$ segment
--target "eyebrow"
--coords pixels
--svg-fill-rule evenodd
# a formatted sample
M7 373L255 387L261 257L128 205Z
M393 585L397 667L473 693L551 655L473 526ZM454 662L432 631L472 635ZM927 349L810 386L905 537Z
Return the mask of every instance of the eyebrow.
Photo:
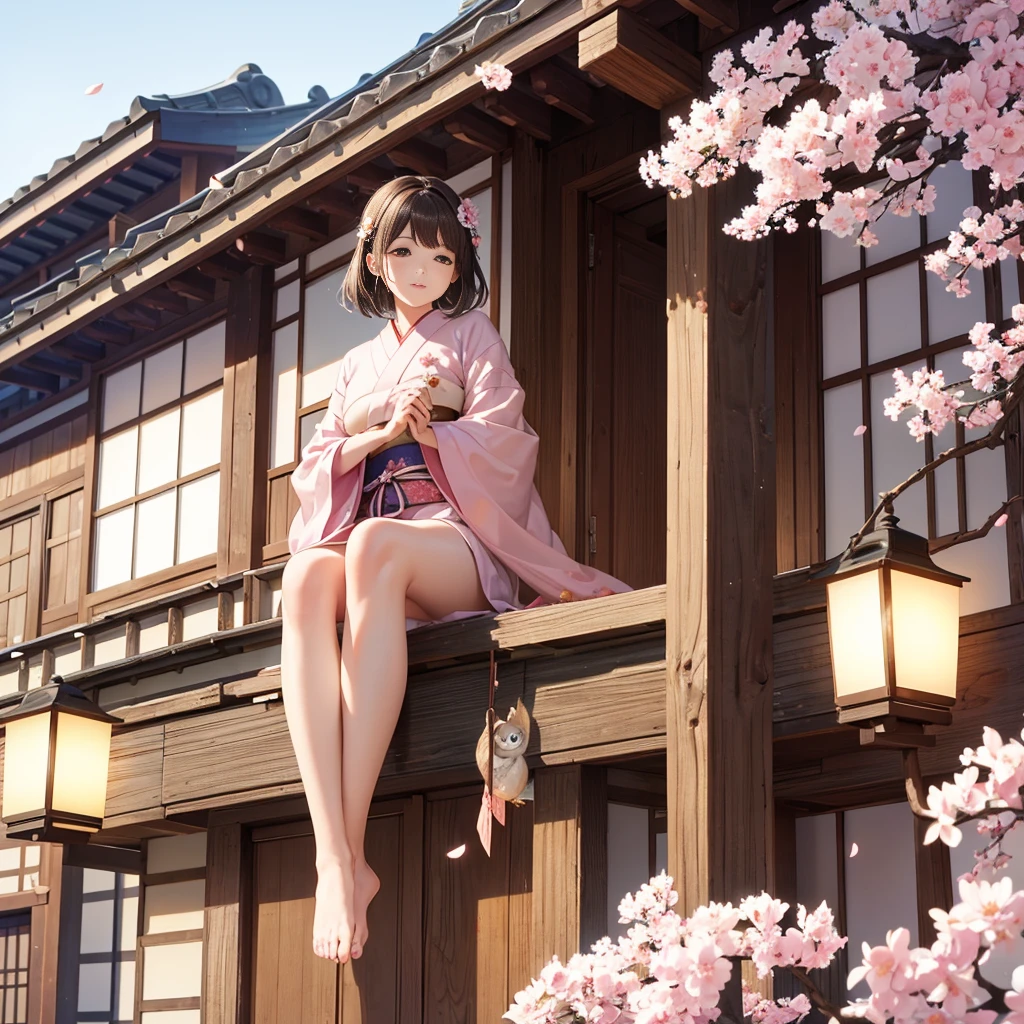
M403 240L417 242L418 245L423 243L418 243L414 236L406 234L401 234L393 239L391 243L391 247ZM442 244L440 246L434 247L448 253L454 252ZM433 248L428 246L427 248Z

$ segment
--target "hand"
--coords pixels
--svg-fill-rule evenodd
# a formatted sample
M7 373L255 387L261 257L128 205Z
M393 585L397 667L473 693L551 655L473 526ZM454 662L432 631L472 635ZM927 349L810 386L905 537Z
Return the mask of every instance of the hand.
M427 387L417 386L401 393L396 400L391 418L384 431L389 441L407 430L414 436L420 434L429 426L432 404Z

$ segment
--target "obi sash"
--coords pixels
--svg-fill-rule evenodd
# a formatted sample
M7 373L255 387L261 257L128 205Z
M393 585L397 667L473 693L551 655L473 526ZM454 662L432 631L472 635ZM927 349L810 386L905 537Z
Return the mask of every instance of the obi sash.
M364 476L363 496L356 518L381 517L397 517L408 507L446 501L425 464L420 444L413 442L394 445L367 458Z

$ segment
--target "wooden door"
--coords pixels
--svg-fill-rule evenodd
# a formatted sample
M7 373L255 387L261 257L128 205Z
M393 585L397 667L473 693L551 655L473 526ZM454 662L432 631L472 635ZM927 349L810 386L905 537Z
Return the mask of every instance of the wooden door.
M590 202L586 312L585 387L583 492L584 531L590 563L636 588L665 583L666 436L666 249L648 239L648 229L613 211L605 202Z
M262 1024L421 1024L421 909L422 801L417 797L374 805L366 832L366 858L381 879L381 891L370 906L368 918L370 937L362 957L341 967L313 955L311 941L316 879L314 842L308 822L286 826L275 826L255 831L253 1021Z

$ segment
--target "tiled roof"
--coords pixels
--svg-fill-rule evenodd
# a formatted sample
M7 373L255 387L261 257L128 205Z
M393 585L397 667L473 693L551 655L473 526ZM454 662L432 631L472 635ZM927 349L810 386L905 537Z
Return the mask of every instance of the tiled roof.
M193 223L198 216L225 203L267 173L318 145L374 108L457 59L492 36L549 6L556 0L480 0L441 30L423 35L412 50L373 75L363 75L351 89L321 106L290 128L215 177L221 188L210 187L178 206L128 231L121 245L106 252L101 250L80 260L68 275L14 301L14 310L0 321L0 342L28 318L109 269L140 256L146 250Z

